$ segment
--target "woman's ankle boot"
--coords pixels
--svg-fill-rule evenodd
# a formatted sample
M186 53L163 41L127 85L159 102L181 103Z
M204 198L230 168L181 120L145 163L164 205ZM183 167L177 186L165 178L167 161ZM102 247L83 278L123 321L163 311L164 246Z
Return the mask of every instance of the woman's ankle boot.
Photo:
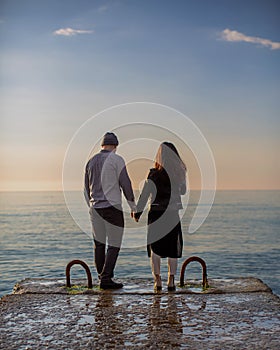
M162 290L162 286L161 277L160 275L155 275L154 290L156 291L160 291Z
M168 278L168 291L175 291L176 287L175 286L174 279L174 275L169 275Z

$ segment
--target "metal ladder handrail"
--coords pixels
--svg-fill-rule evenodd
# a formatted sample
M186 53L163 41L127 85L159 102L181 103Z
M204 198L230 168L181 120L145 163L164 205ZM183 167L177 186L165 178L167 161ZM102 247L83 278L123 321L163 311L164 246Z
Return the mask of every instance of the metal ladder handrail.
M208 288L207 271L207 269L205 261L201 258L196 256L189 257L191 258L186 259L182 266L181 270L180 279L180 286L182 287L185 285L184 280L184 278L185 270L188 264L193 261L196 261L200 263L202 267L203 275L202 280L203 288Z
M71 287L70 274L71 267L76 264L78 264L82 266L85 270L87 274L88 284L88 288L91 289L93 288L92 279L91 273L89 268L87 264L84 261L80 260L71 260L66 267L66 286L70 288Z

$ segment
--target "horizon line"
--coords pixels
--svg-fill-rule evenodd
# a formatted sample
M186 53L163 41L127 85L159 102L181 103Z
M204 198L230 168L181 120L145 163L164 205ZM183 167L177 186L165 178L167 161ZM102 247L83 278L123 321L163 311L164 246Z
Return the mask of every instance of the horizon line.
M65 191L61 189L44 189L38 190L40 189L31 190L33 189L27 190L29 189L24 190L4 189L0 189L0 193L3 192L79 192L83 192L83 190L76 190L78 189L69 190ZM215 191L280 191L280 188L257 188L253 189L247 188L225 188L221 189L215 189ZM200 191L202 190L198 188L194 188L189 190L189 192L196 191ZM133 191L140 191L140 190L136 188L133 188ZM203 189L206 191L213 191L213 189Z

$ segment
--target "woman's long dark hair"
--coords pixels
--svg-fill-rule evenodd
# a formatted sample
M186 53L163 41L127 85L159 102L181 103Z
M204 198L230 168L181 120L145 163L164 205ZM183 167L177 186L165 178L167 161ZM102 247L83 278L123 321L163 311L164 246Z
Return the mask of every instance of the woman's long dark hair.
M180 156L176 148L173 143L167 142L163 142L160 146L156 155L155 162L155 168L159 171L165 170L172 179L179 182L185 178L186 167Z

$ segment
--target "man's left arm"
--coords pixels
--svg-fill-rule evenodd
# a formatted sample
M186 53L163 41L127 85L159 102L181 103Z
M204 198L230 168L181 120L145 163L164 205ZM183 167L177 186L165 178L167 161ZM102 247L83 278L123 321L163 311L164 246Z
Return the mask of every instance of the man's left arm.
M120 166L121 166L119 173L119 182L120 186L122 189L125 197L131 209L131 211L135 212L136 208L134 195L131 183L124 161L122 159L122 162L120 162Z

